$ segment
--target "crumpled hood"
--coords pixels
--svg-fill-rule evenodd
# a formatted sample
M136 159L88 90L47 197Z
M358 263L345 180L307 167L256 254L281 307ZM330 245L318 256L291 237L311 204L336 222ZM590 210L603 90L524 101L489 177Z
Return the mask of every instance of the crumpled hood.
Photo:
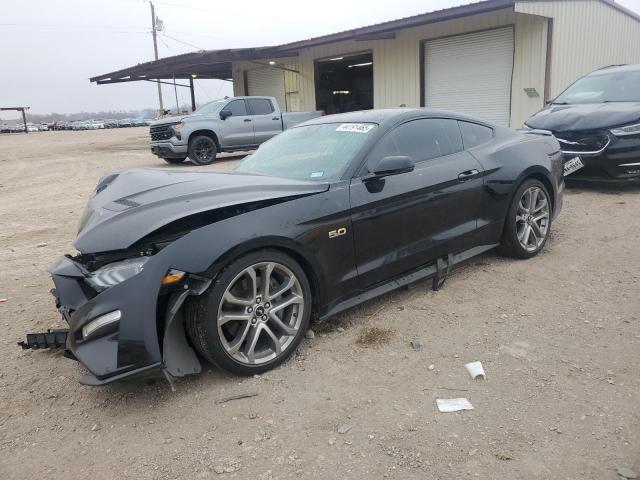
M634 102L612 102L607 103L564 105L550 105L528 119L525 124L531 128L548 130L555 132L577 131L615 127L640 121L640 103Z
M74 246L82 253L93 253L127 248L137 241L161 227L188 215L251 202L319 193L328 190L328 184L235 173L176 172L172 170L150 169L134 169L118 173L106 175L99 183L87 206L80 222L79 230Z

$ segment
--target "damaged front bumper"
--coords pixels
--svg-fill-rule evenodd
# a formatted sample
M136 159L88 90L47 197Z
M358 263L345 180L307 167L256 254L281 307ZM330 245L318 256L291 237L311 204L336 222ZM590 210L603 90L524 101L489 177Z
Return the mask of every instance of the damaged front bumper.
M162 370L175 377L199 372L201 367L197 357L187 342L180 307L189 295L200 295L208 286L209 280L192 275L186 276L184 280L168 289L162 286L162 280L169 270L162 261L149 260L138 274L104 290L98 292L89 281L92 275L79 261L67 256L60 258L50 270L55 287L56 306L69 326L65 348L90 371L79 382L89 385L100 385L141 374L157 373Z

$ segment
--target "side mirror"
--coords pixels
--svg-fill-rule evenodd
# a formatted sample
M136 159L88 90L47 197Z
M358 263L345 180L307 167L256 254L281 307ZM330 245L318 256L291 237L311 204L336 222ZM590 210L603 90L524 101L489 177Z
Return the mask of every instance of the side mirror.
M415 165L412 159L408 156L388 156L383 158L375 168L374 173L377 177L399 174L413 171Z
M232 112L228 110L222 110L220 113L220 118L221 120L225 120L229 117L232 116Z

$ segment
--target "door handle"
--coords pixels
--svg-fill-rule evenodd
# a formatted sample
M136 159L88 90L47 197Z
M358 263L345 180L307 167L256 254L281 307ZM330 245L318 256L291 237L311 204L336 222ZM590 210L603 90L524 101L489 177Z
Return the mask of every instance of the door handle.
M278 117L274 117L273 116L272 120L276 121L281 119Z
M253 120L249 119L244 119L244 122L250 122Z
M476 168L471 170L465 171L459 174L458 176L458 180L462 182L469 180L473 178L479 174L479 172Z

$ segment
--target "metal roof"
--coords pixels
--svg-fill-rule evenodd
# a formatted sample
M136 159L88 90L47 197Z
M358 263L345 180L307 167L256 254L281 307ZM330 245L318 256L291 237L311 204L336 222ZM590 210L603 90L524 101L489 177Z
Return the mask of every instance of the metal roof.
M231 79L232 75L232 62L240 60L255 60L293 56L297 55L299 49L312 46L346 40L365 40L393 38L395 31L405 28L478 14L513 7L515 0L486 0L478 2L417 15L304 40L284 44L279 46L202 51L184 54L139 64L128 68L92 77L89 81L102 84L155 79L181 79L191 78L194 74L199 78Z
M297 51L286 53L276 51L274 47L259 47L255 48L245 48L201 51L163 58L155 61L151 61L116 71L92 77L89 81L104 84L156 79L186 79L191 78L212 79L230 79L232 75L232 62L240 60L255 60L295 55Z
M275 46L202 51L184 54L139 64L135 66L90 78L90 81L100 84L157 79L184 79L194 77L201 78L230 79L232 75L232 62L242 60L257 60L297 56L299 49L348 40L359 41L394 38L397 30L505 9L513 9L517 2L540 1L538 0L486 0L477 2L421 14L308 39ZM598 0L639 21L640 16L611 0ZM571 0L551 0L555 1L573 1Z

